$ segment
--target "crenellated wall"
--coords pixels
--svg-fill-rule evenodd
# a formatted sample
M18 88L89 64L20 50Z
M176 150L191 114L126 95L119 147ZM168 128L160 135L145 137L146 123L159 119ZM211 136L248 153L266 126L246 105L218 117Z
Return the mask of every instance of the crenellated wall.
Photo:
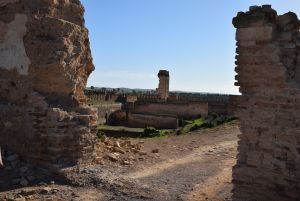
M239 136L238 157L237 165L233 168L233 177L234 189L233 200L238 201L295 201L300 199L300 114L300 37L299 28L300 23L296 15L290 12L280 16L268 4L261 7L254 6L247 12L240 12L233 20L233 24L237 28L236 37L237 42L236 71L236 85L240 87L241 97L236 97L237 107L236 115L240 118L242 134Z
M86 98L83 92L89 75L94 70L89 46L88 31L85 27L83 17L84 9L79 0L1 0L0 5L0 146L18 154L35 164L52 170L77 163L88 163L93 161L95 136L97 119L97 110L86 106Z

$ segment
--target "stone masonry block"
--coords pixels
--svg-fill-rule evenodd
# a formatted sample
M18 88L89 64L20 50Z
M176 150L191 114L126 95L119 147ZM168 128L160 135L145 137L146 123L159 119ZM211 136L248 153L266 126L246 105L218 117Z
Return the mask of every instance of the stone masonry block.
M237 165L233 168L233 201L263 201L267 200L278 201L298 201L300 196L300 147L299 127L300 123L299 113L300 109L299 103L300 93L300 45L299 28L300 22L295 14L290 12L279 17L271 7L264 7L254 6L247 12L239 13L232 23L237 29L236 35L237 45L236 70L238 74L236 78L242 95L239 99L238 106L236 113L241 122L241 132L239 144Z
M271 27L255 27L243 28L237 29L236 38L237 41L243 41L241 40L248 41L268 41L272 40L273 36L273 27L269 26Z

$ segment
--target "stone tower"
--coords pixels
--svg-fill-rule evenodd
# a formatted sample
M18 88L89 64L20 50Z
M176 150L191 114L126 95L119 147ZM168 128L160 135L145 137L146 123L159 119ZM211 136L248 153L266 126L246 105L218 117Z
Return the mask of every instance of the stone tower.
M169 94L169 71L165 70L160 70L158 74L159 80L159 85L157 89L157 93L160 97L162 99L166 100L168 98Z

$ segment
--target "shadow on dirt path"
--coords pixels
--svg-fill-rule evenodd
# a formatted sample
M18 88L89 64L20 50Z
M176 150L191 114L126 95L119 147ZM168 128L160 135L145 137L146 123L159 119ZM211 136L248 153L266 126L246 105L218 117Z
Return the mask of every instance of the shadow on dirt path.
M240 134L238 122L233 122L210 129L200 130L192 132L186 135L174 136L167 138L161 138L143 139L142 148L141 153L146 153L141 156L138 153L136 159L133 164L129 165L108 161L102 164L85 167L81 167L77 173L70 174L70 181L69 185L51 185L23 188L0 193L0 200L9 200L10 198L22 200L60 200L83 201L175 201L229 201L231 196L231 172L232 166L236 163L237 145L237 136ZM134 142L142 141L140 139L130 139Z

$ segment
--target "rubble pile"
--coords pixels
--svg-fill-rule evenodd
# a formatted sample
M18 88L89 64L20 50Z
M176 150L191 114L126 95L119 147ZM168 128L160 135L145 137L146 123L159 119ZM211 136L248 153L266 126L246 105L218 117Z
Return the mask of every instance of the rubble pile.
M144 160L144 156L148 155L147 154L141 150L143 142L144 141L140 141L137 143L133 143L131 140L123 139L107 138L107 137L101 141L99 141L97 145L98 149L98 154L97 161L100 165L106 162L111 162L120 164L125 165L132 165L134 161L140 160Z

